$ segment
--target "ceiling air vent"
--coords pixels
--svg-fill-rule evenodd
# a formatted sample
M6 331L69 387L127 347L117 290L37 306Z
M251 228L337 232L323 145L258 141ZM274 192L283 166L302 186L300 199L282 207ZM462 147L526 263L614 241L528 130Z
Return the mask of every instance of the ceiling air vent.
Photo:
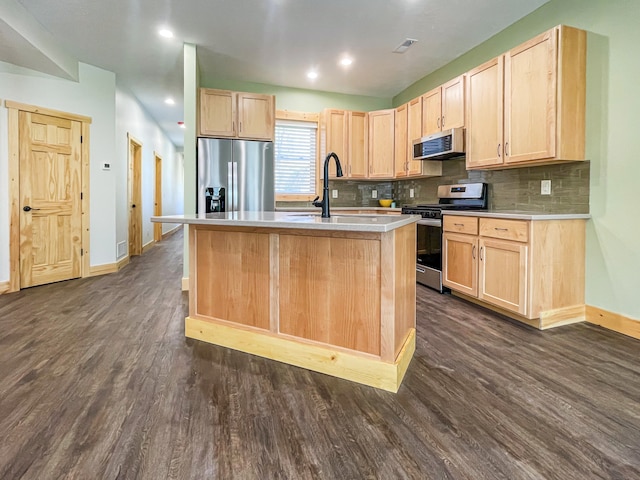
M411 46L419 40L414 39L406 38L397 48L393 50L393 53L397 53L401 54L406 52L409 48Z

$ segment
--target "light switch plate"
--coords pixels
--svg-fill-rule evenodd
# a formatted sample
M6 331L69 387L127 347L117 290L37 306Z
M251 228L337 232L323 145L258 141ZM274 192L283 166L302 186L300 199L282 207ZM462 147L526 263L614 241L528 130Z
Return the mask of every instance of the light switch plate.
M551 180L542 180L541 183L541 195L551 195Z
M410 198L414 198L414 189L410 189L409 193L410 197Z
M337 189L333 189L332 192L332 198L338 198L338 191Z
M372 198L375 198L373 199L377 198L378 194L377 196L377 190L372 190Z
M111 168L111 164L107 162L104 162L102 165L102 170L110 170Z

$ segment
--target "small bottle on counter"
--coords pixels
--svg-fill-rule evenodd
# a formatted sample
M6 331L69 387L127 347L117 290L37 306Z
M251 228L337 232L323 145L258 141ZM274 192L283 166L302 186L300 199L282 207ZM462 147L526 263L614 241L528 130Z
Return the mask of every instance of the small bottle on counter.
M394 201L393 200L390 206L390 208L396 208L396 202Z

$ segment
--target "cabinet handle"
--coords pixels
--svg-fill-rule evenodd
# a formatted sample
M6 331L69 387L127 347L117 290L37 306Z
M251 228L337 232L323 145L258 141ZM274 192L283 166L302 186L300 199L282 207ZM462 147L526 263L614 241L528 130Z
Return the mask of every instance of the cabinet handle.
M232 131L234 134L236 130L235 127L235 121L232 121Z
M505 231L505 232L509 230L507 228L503 228L495 227L493 228L497 231Z
M462 223L454 223L454 227L455 226L463 227L465 225Z
M242 132L242 122L239 122L239 131Z
M472 250L472 258L475 259L476 259L476 247L477 246L473 245Z
M372 167L370 164L369 169L369 174L372 174Z
M349 175L351 175L351 165L349 165Z
M483 247L480 247L480 260L483 261Z
M501 144L498 144L497 149L497 155L499 159L501 157L500 150Z
M437 127L440 128L441 128L440 125L440 117L438 117L437 120Z
M509 155L508 151L508 147L509 143L507 142L506 141L504 148L504 153L505 157Z
M442 116L442 127L444 130L445 124L445 116Z

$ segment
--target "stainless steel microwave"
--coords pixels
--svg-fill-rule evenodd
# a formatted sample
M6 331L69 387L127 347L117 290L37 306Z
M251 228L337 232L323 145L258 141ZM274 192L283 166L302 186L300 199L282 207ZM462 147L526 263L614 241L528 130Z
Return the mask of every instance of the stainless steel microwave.
M465 151L464 132L464 128L460 127L447 130L423 137L413 141L413 160L443 160L464 155Z

